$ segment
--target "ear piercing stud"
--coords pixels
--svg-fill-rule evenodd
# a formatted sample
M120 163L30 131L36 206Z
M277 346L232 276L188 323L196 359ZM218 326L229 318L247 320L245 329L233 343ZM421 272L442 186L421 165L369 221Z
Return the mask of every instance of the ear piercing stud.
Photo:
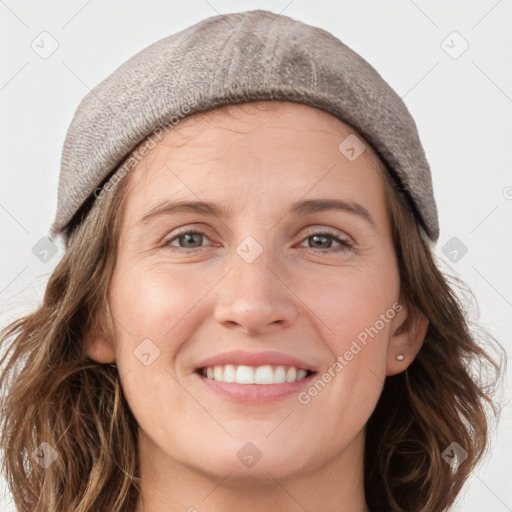
M404 360L404 355L402 354L398 354L396 357L397 360L402 361Z

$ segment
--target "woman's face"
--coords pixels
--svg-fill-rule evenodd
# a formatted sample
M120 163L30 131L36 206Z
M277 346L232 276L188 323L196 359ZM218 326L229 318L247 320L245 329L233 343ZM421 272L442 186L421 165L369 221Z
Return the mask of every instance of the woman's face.
M162 473L182 467L218 478L280 478L310 472L342 460L361 460L365 425L379 398L385 376L405 369L409 361L397 362L396 356L407 343L402 333L395 334L408 312L399 302L399 277L382 179L376 170L377 158L368 145L362 150L351 127L324 112L301 104L273 102L273 108L262 112L249 103L231 108L236 118L221 110L182 120L129 174L128 194L123 213L117 261L108 298L118 334L111 352L117 363L127 401L139 425L141 457ZM101 359L109 350L98 345L91 352Z

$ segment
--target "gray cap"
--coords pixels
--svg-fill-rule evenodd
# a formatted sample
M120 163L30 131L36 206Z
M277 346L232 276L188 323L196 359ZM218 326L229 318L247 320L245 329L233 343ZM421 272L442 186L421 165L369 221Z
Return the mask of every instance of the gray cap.
M372 66L329 32L282 15L263 10L243 12L214 16L156 42L133 56L87 94L78 106L67 132L62 153L56 216L50 230L50 237L61 235L66 239L69 222L87 200L97 196L97 189L138 144L159 132L159 127L173 125L185 116L227 104L261 100L276 100L302 103L327 111L350 125L367 139L388 167L399 189L403 190L421 228L433 243L439 238L439 226L430 170L414 121L403 101Z

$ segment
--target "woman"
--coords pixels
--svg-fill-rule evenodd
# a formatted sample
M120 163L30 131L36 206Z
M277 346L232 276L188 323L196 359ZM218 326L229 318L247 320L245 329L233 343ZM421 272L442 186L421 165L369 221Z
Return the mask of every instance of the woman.
M0 382L8 390L3 403L2 443L6 473L19 511L69 511L110 510L146 512L186 510L446 511L486 448L488 427L487 406L494 406L490 392L468 366L500 370L469 329L461 303L431 254L440 232L430 173L414 122L404 104L371 66L328 32L263 10L212 17L150 46L121 66L82 101L69 128L63 153L57 214L50 234L64 238L67 252L49 280L42 308L5 328L1 343L11 340Z

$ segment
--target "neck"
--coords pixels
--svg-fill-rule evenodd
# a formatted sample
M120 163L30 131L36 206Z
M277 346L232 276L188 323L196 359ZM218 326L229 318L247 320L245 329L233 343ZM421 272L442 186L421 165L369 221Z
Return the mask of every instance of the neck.
M317 468L312 468L310 472L300 474L288 472L278 474L274 468L265 471L263 476L248 479L228 471L223 475L206 474L199 468L195 468L171 459L154 445L141 430L139 438L140 473L143 502L139 501L136 512L199 512L203 510L230 512L242 510L246 512L258 512L262 510L272 510L276 512L321 512L328 510L339 512L370 512L365 503L363 471L364 431L360 433L343 451Z

